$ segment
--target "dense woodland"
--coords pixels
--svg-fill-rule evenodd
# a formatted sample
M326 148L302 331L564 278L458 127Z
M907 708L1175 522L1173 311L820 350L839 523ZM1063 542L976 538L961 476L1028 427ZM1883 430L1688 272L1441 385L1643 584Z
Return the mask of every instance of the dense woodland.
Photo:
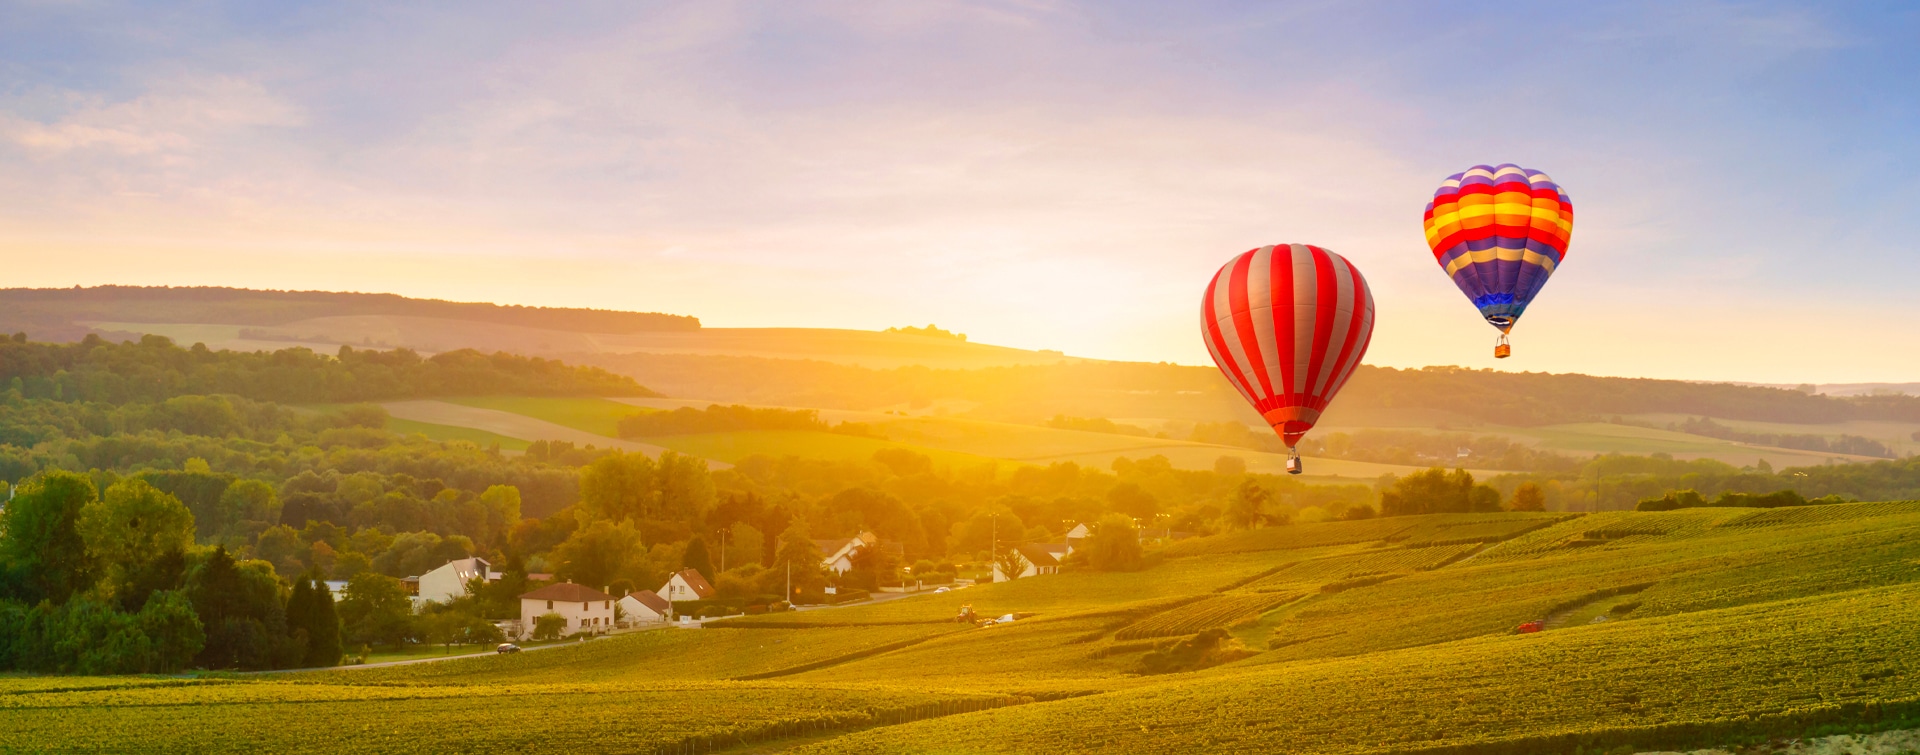
M160 336L145 336L137 342L113 343L94 335L72 344L31 343L23 333L0 341L0 385L25 397L65 401L119 403L157 400L189 394L229 394L257 400L290 403L329 403L386 400L428 396L490 394L549 395L658 396L627 377L588 367L570 366L557 361L498 353L489 355L470 350L451 351L424 358L410 350L371 351L342 346L335 355L320 354L301 347L271 352L214 352L198 344L185 349Z
M150 287L106 286L64 289L0 289L0 332L25 331L41 341L75 341L96 330L85 322L215 323L272 327L310 318L355 315L409 316L462 320L514 326L589 333L620 333L698 330L698 318L678 315L587 309L510 306L409 298L396 295L307 291L266 291L213 287Z

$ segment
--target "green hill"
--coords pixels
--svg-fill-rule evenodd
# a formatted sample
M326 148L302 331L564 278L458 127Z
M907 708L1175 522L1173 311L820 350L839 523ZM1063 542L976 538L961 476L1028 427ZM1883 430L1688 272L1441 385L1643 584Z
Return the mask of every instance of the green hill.
M1070 572L864 605L720 621L703 630L661 629L538 652L390 668L205 680L0 679L0 702L8 711L0 749L84 749L108 743L102 732L141 732L143 747L219 751L324 747L346 751L598 748L617 736L621 749L672 753L794 746L801 752L1027 752L1565 753L1688 747L1857 729L1920 726L1920 502L1635 513L1441 515L1274 527L1180 542L1156 553L1139 573ZM961 606L1024 617L1010 624L974 630L948 620ZM1540 633L1513 634L1516 624L1543 620Z

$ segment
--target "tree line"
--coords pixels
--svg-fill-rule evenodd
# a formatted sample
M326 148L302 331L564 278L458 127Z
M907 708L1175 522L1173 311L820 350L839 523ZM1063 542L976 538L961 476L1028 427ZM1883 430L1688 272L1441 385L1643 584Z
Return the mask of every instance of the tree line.
M411 350L371 351L344 346L332 357L298 347L272 352L212 351L199 344L183 349L164 337L146 336L136 342L112 343L93 334L74 344L29 343L22 333L0 341L0 387L30 398L104 403L155 402L181 395L227 394L280 403L342 403L436 396L496 394L549 395L657 396L628 377L595 368L571 366L558 361L497 353L489 355L470 350L451 351L424 358Z

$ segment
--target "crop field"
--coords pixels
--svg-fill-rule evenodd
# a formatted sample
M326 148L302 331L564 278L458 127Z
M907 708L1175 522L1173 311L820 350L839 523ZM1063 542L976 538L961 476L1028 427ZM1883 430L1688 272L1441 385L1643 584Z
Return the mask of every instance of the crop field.
M1254 617L1276 606L1298 598L1299 594L1256 594L1234 593L1210 597L1194 603L1153 614L1125 627L1115 634L1115 639L1123 641L1196 634L1217 627L1228 626L1247 618Z
M1287 567L1270 576L1248 585L1247 589L1262 592L1285 591L1301 585L1320 585L1363 576L1433 570L1460 559L1481 547L1475 543L1426 547L1390 548L1310 560Z
M417 434L436 441L463 441L472 443L484 449L497 444L504 451L524 451L531 443L526 440L507 436L479 429L393 418L388 421L388 429L401 434Z
M1227 667L1186 680L1038 705L869 731L798 749L797 753L926 751L1060 753L1107 751L1137 753L1358 753L1407 752L1454 745L1479 753L1569 752L1577 741L1611 744L1698 741L1704 737L1790 731L1812 724L1861 719L1866 701L1910 711L1914 702L1913 679L1920 675L1920 586L1910 585L1639 622L1622 622L1534 635L1486 637L1435 648L1420 648L1324 662L1258 669Z
M571 647L507 656L489 656L445 662L373 669L326 672L327 682L343 684L431 683L644 683L665 680L720 680L772 674L838 658L914 643L963 629L962 624L942 624L809 629L804 631L709 628L695 631L668 628L602 638Z
M689 742L747 742L788 734L810 733L1019 702L1005 696L754 683L693 683L634 685L530 684L399 686L317 684L287 681L217 682L178 686L111 686L115 680L88 680L101 683L95 689L0 695L0 751L125 750L132 732L138 732L138 749L155 752L382 752L407 751L577 752L582 751L677 752Z
M746 624L755 626L802 625L888 625L903 622L950 622L964 605L970 605L981 615L995 616L1016 612L1029 612L1049 617L1144 601L1206 594L1258 576L1291 560L1294 554L1251 553L1204 559L1171 559L1147 571L1136 573L1071 572L976 586L939 594L926 594L877 604L755 617ZM713 626L724 626L733 622L718 622Z
M203 679L0 677L0 751L124 749L124 732L142 732L140 749L156 751L576 751L1021 752L1511 753L1683 749L1881 721L1920 720L1920 503L1868 503L1765 510L1454 515L1292 525L1184 541L1154 552L1141 572L1069 572L880 602L643 632L515 656L481 656L410 666ZM1142 674L1144 657L1165 654L1215 626L1228 628L1231 652L1173 673ZM1019 620L982 629L950 621L962 605ZM1549 618L1548 631L1516 636L1515 624Z

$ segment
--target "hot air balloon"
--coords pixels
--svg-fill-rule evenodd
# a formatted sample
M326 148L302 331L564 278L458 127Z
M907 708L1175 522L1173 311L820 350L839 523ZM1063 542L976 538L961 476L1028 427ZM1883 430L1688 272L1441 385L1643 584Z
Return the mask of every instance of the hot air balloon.
M1486 321L1501 331L1494 355L1503 359L1512 353L1507 338L1514 325L1567 254L1573 221L1573 209L1567 194L1544 173L1507 163L1496 167L1481 165L1449 177L1437 190L1424 215L1425 236L1438 263L1479 310Z
M1369 346L1374 320L1374 305L1368 285L1358 270L1339 255L1319 247L1293 244L1266 246L1240 254L1225 264L1209 283L1202 304L1202 335L1219 369L1283 439L1289 449L1288 472L1299 475L1303 469L1296 447L1351 375Z

